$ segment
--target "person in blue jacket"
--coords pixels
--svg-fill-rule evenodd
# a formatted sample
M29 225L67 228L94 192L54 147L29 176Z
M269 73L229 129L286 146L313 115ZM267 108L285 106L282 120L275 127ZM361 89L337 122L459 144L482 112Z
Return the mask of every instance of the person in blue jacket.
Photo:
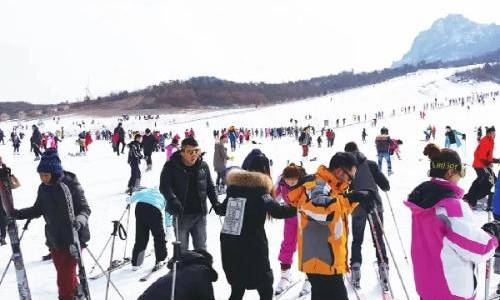
M453 129L449 126L446 126L445 141L445 148L452 148L452 146L457 147L454 149L456 149L460 148L462 144L461 143L460 139L461 139L465 140L465 134L459 132Z
M134 193L128 198L127 203L137 203L135 210L136 224L136 237L132 255L132 265L134 270L137 270L142 264L149 239L149 233L151 232L153 236L156 261L155 268L163 264L168 254L166 246L166 238L164 228L172 226L172 218L166 211L166 202L163 196L160 192L158 188L147 188Z

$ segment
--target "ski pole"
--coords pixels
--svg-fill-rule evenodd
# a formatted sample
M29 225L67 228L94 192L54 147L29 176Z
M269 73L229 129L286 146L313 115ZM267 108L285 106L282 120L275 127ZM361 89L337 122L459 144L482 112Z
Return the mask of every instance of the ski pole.
M355 289L357 288L354 288L349 278L348 279L348 275L343 275L345 280L347 280L349 284L354 292L357 300L361 300L360 296L357 290Z
M371 214L367 214L370 227L372 235L372 240L373 238L376 247L376 251L379 258L380 262L385 262L382 252L380 243L377 232L373 223L373 220ZM390 292L391 296L394 300L394 296L393 291L388 278L387 277L387 282Z
M121 225L119 221L112 221L113 225L113 231L111 235L113 237L112 240L111 252L110 259L109 270L111 270L113 261L114 248L116 236L119 229L120 224ZM107 276L107 280L105 296L105 300L109 299L108 298L109 285L111 280L111 271L108 271Z
M4 270L4 271L0 280L0 285L1 285L5 277L8 270L13 259L13 256L11 256L7 265ZM20 243L22 239L26 230L28 229L28 226L32 219L27 219L23 227L23 230L20 236L19 241Z
M101 271L101 272L105 273L106 272L103 268L98 262L93 254L89 249L90 248L85 248L88 252L93 260L94 260L98 267ZM125 299L119 291L118 289L110 279L109 283L110 282L112 286L118 294L123 300Z
M396 228L397 233L400 243L404 256L405 262L406 260L407 265L409 265L409 263L406 252L404 246L399 229L395 216L393 208L387 191L385 193L391 212L392 217Z
M375 210L374 209L375 215L377 220L380 225L381 231L385 240L388 249L390 253L392 259L397 271L401 284L405 293L407 299L410 300L410 298L407 290L405 285L400 271L392 250L390 246L389 241L385 233L385 231L382 223L377 211Z
M490 280L491 269L491 258L487 260L485 270L485 295L484 299L487 300L489 299ZM490 211L487 211L488 217L488 224L491 220L491 215Z
M128 211L127 214L126 231L128 233L129 228L130 210L130 204L127 204L126 210ZM125 239L124 255L123 259L125 262L126 258L127 246L128 242L128 238Z
M173 250L174 250L173 261L173 274L172 278L171 295L171 300L175 300L175 286L176 282L177 264L180 255L180 251L181 243L179 240L178 218L179 217L175 216L174 215L174 225L176 236L176 240L172 243L174 247Z

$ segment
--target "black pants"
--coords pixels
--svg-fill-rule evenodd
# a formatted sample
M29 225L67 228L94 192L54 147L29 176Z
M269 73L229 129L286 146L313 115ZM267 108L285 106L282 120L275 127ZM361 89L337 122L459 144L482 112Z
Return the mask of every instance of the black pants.
M466 196L468 203L473 207L477 205L477 201L489 195L488 206L491 206L491 189L494 183L489 182L490 176L494 176L496 182L495 176L493 172L490 168L474 168L475 172L476 170L477 177L472 184Z
M217 171L216 186L220 185L224 186L225 184L225 171L220 171L222 172Z
M6 236L6 235L7 217L0 212L0 238L5 238ZM0 208L1 209L3 210L3 208Z
M273 296L273 289L272 282L270 282L266 285L258 288L257 290L259 294L260 298L260 300L272 300ZM231 294L229 300L242 300L245 292L245 288L243 287L239 287L235 285L231 285Z
M32 144L33 150L35 154L35 157L39 157L42 153L41 154L40 147L38 145Z
M146 162L148 166L152 165L152 151L147 151L149 152L144 151L144 157L145 155Z
M367 214L363 214L359 215L352 215L352 232L353 240L352 238L351 257L350 262L351 266L355 263L362 263L362 257L361 250L364 238L364 234L367 221ZM368 226L370 231L372 235L372 239L376 257L378 263L382 262L376 249L375 241L378 241L381 249L382 254L383 262L388 263L388 260L382 231L376 215L373 212L371 215L374 223L374 227L376 232L376 236L374 236L369 223ZM383 222L383 214L380 212L377 213L381 219L382 224Z
M141 172L139 166L139 162L137 161L132 161L130 162L131 172L131 176L128 183L128 187L131 188L135 187L137 179L140 179L141 177Z
M153 234L156 262L166 260L167 254L167 250L162 216L160 211L150 204L138 202L135 209L136 223L136 237L132 255L132 265L136 266L140 255L143 255L149 240L149 232Z
M331 275L309 274L308 272L307 276L311 285L311 300L348 300L347 291L345 286L342 275Z
M123 153L125 147L125 143L124 140L119 140L116 144L116 149L118 157L120 153L119 147L121 143L122 144L122 148L121 152Z

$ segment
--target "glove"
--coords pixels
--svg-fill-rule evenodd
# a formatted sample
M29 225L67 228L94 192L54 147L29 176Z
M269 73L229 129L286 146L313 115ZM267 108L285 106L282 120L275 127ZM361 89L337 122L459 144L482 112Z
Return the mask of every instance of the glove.
M498 163L496 164L500 163L500 159L498 158L493 158L492 162L494 163Z
M11 213L11 217L15 219L20 219L20 211L17 209L13 209Z
M75 219L74 221L73 219L72 225L74 229L78 232L82 227L82 225L79 221Z
M234 161L236 159L234 158L236 157L233 156L229 157L229 159L230 161Z
M222 203L218 203L218 202L214 204L213 207L214 212L219 216L224 216L226 212L226 209L224 208Z
M499 237L500 229L500 222L498 221L494 221L487 223L482 226L482 229L488 233L498 238Z
M172 201L168 208L168 212L172 215L175 216L181 215L183 210L182 204L177 200L173 200L175 201Z
M352 191L352 192L345 194L345 195L351 203L356 202L368 213L370 213L373 209L375 205L374 200L372 196L370 191Z

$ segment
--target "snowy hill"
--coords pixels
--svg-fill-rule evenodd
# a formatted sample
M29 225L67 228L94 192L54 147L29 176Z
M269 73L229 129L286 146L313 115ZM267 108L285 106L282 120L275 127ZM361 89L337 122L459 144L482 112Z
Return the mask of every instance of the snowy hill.
M445 18L439 19L432 24L431 28L420 33L415 39L408 53L406 53L400 61L394 63L392 67L398 67L406 64L415 65L423 61L428 62L444 61L443 62L475 57L494 51L500 48L500 25L490 24L479 24L469 20L461 15L450 15Z
M310 157L317 157L317 161L305 161L308 173L314 172L319 164L327 164L335 151L342 151L346 142L355 141L370 160L375 158L375 147L373 141L382 126L388 127L392 137L403 139L402 160L393 159L394 175L390 176L391 188L389 195L407 254L410 248L410 212L402 203L410 191L419 183L427 178L428 162L423 156L423 131L430 123L437 128L436 144L444 145L444 127L448 124L469 136L461 153L469 165L472 161L472 156L476 143L474 129L478 126L498 125L499 95L494 102L489 96L485 105L471 104L469 100L476 99L477 95L500 91L500 85L492 83L454 83L445 79L463 68L430 70L422 71L375 85L317 98L258 109L236 109L194 114L162 115L159 120L138 120L133 117L124 123L124 129L143 130L147 127L165 132L183 133L186 128L194 128L201 146L206 153L204 159L212 166L214 141L212 130L232 125L251 128L289 126L291 118L299 120L299 126L314 125L317 129L322 128L325 120L334 125L336 119L346 119L346 126L337 129L334 149L312 147ZM74 157L67 154L77 152L75 136L81 129L74 124L85 120L87 130L91 131L105 127L113 130L118 118L93 118L74 115L62 117L58 124L51 119L41 120L41 131L54 131L64 125L67 137L60 145L60 153L64 168L76 173L83 186L92 211L90 218L91 241L88 248L97 256L108 239L112 230L112 220L118 220L126 207L124 190L129 177L130 169L126 162L126 155L116 156L107 141L94 141L86 157ZM56 274L52 263L39 261L46 252L42 218L32 222L21 243L33 299L41 300L57 298ZM0 145L0 154L23 185L14 191L15 207L20 208L33 205L40 181L29 145L29 134L21 146L21 155L15 157L9 144ZM296 139L288 137L272 140L258 137L254 139L259 145L245 143L234 152L235 160L232 164L240 165L249 150L258 147L274 161L272 175L275 180L288 161L297 163L300 159L300 150ZM113 273L112 279L126 299L135 299L157 278L167 272L165 268L146 283L139 282L139 278L154 264L153 256L146 258L144 268L134 273L128 266ZM221 266L219 234L221 227L219 218L212 213L208 217L208 250L214 257L216 270L220 278L215 284L216 299L227 299L230 291ZM369 232L366 229L361 282L363 299L380 299L380 293L372 263L376 259ZM417 299L413 281L412 266L406 263L388 207L384 198L386 230L411 299ZM271 265L273 269L276 284L279 278L280 266L277 258L282 237L283 223L279 220L272 220L266 223ZM159 175L165 159L165 152L153 153L153 170L143 174L142 185L153 187L159 185ZM0 299L18 299L15 274L12 266L0 288ZM130 217L129 242L126 250L124 242L117 240L114 258L119 259L130 255L134 239L134 215L133 210ZM392 259L390 265L390 278L396 299L405 299ZM104 299L106 280L102 278L91 282L90 288L94 299ZM434 102L435 97L442 108L426 111L427 119L421 120L418 114L425 104ZM0 247L0 269L6 264L11 254L10 247ZM459 185L467 189L475 177L474 171L469 168L466 178ZM385 118L380 120L375 128L369 123L377 111L384 111ZM464 96L465 106L448 106L448 100ZM484 266L480 266L479 295L483 296ZM280 299L296 299L300 285ZM14 123L2 122L0 126L8 136ZM478 224L486 222L486 212L476 212ZM258 299L257 291L247 291L244 299ZM366 145L361 142L361 130L367 128L368 137ZM109 265L109 247L100 262L104 266ZM88 272L93 264L88 254L83 252ZM296 279L305 277L297 270L296 261L292 267ZM405 114L400 108L415 105L415 110ZM361 115L361 123L353 123L353 115ZM111 288L109 299L120 299ZM500 279L496 274L492 282L492 289ZM310 114L313 120L305 120L305 114ZM350 299L356 298L350 289ZM494 157L500 156L498 148ZM152 239L147 247L152 248Z

